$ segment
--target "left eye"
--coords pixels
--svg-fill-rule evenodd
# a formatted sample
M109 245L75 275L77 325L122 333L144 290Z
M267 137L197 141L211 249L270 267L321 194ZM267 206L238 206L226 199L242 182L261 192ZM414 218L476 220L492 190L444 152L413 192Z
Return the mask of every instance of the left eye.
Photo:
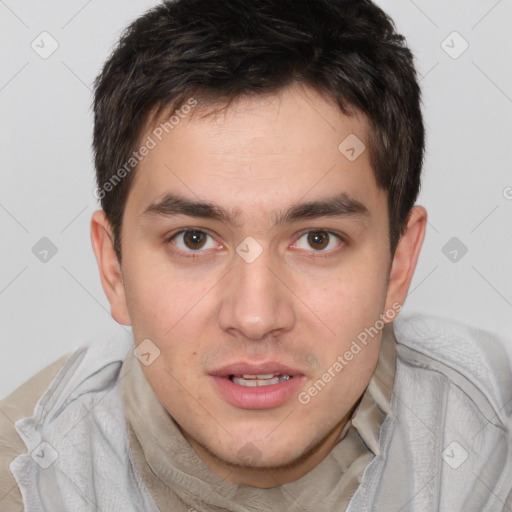
M310 250L312 249L317 252L326 252L337 247L341 244L342 240L340 236L330 232L322 230L317 230L315 231L311 231L301 236L293 246L295 248Z
M196 230L185 230L177 233L170 238L170 241L180 250L186 252L196 252L205 249L210 249L215 247L215 243L213 237L204 231Z

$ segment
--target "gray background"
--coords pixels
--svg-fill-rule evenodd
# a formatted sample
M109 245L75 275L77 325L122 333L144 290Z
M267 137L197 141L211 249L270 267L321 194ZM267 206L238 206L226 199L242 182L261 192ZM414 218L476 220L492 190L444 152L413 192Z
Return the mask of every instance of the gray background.
M148 0L98 0L46 1L0 0L0 107L1 111L0 262L0 396L4 396L41 368L90 339L121 329L110 317L108 304L101 287L89 237L89 218L98 205L92 194L94 186L90 145L92 129L91 85L122 29L131 20L156 3ZM424 97L424 110L428 136L424 180L419 202L429 210L429 227L420 261L403 314L419 311L454 318L497 333L512 359L512 274L510 270L512 247L512 174L510 155L512 128L512 0L383 0L377 1L393 18L416 55ZM49 243L41 238L47 237L58 251L43 253ZM47 59L39 55L52 49L52 44L59 46Z

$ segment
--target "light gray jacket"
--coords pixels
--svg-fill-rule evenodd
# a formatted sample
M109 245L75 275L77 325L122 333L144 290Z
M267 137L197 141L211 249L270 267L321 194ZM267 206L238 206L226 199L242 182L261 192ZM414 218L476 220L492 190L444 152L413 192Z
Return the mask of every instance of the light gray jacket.
M398 343L395 378L391 403L393 413L386 416L380 431L381 455L373 458L364 471L363 480L347 508L347 512L434 512L512 512L512 377L509 364L500 345L487 333L444 319L414 316L395 320L394 331ZM34 415L17 421L15 427L28 448L28 453L18 456L10 465L22 494L26 512L100 511L105 512L159 512L152 497L139 476L130 452L122 405L119 375L123 360L131 347L132 339L124 338L109 343L97 342L78 350L71 356L38 402ZM233 503L231 510L238 512L255 510L242 503ZM337 508L325 508L318 502L318 510L328 512Z

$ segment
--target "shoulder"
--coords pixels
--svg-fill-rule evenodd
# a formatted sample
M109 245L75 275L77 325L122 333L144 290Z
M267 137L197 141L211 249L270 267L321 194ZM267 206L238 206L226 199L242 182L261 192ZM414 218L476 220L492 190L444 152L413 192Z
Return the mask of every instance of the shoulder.
M40 430L56 422L65 421L67 408L80 407L93 396L111 387L117 380L122 363L132 343L131 335L123 332L113 336L99 337L84 344L70 354L64 356L34 376L0 402L0 496L6 496L1 502L1 511L17 511L22 509L21 495L12 472L11 463L21 455L32 451L34 442L32 438L37 437Z
M35 407L31 417L26 417L18 421L17 425L22 432L22 436L41 429L43 425L48 426L61 420L70 408L81 408L87 402L93 400L116 385L122 364L133 343L131 334L119 331L117 334L106 337L99 337L84 344L72 353L43 394Z
M502 341L492 333L449 319L426 315L410 315L397 318L393 323L393 333L396 339L396 367L391 406L392 412L383 423L381 434L382 458L376 461L367 477L367 482L378 481L379 486L370 497L378 501L379 506L370 509L388 510L394 504L419 504L426 510L464 510L468 503L474 504L473 510L503 510L503 504L512 501L512 373Z
M502 420L512 417L512 375L511 366L502 342L494 333L456 321L438 316L416 314L397 319L393 324L393 329L397 343L397 360L404 364L412 365L418 368L437 372L443 375L446 383L457 386L471 399L481 404L488 402L482 407L490 409L487 414L499 416Z
M26 452L26 447L15 428L15 422L21 418L32 414L36 404L45 390L68 359L67 354L36 374L0 402L0 495L2 499L2 511L17 511L23 508L21 497L18 487L9 467L10 463L20 454Z

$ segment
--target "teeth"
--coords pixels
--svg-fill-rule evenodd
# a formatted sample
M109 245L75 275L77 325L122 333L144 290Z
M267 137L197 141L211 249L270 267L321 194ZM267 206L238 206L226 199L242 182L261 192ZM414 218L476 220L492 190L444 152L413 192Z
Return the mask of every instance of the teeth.
M268 375L254 375L232 376L231 378L232 382L238 385L246 387L257 387L274 385L288 380L292 377L286 375L282 375L270 374Z
M266 379L271 379L276 374L264 374L262 375L243 375L241 376L245 379L261 379L259 380Z

